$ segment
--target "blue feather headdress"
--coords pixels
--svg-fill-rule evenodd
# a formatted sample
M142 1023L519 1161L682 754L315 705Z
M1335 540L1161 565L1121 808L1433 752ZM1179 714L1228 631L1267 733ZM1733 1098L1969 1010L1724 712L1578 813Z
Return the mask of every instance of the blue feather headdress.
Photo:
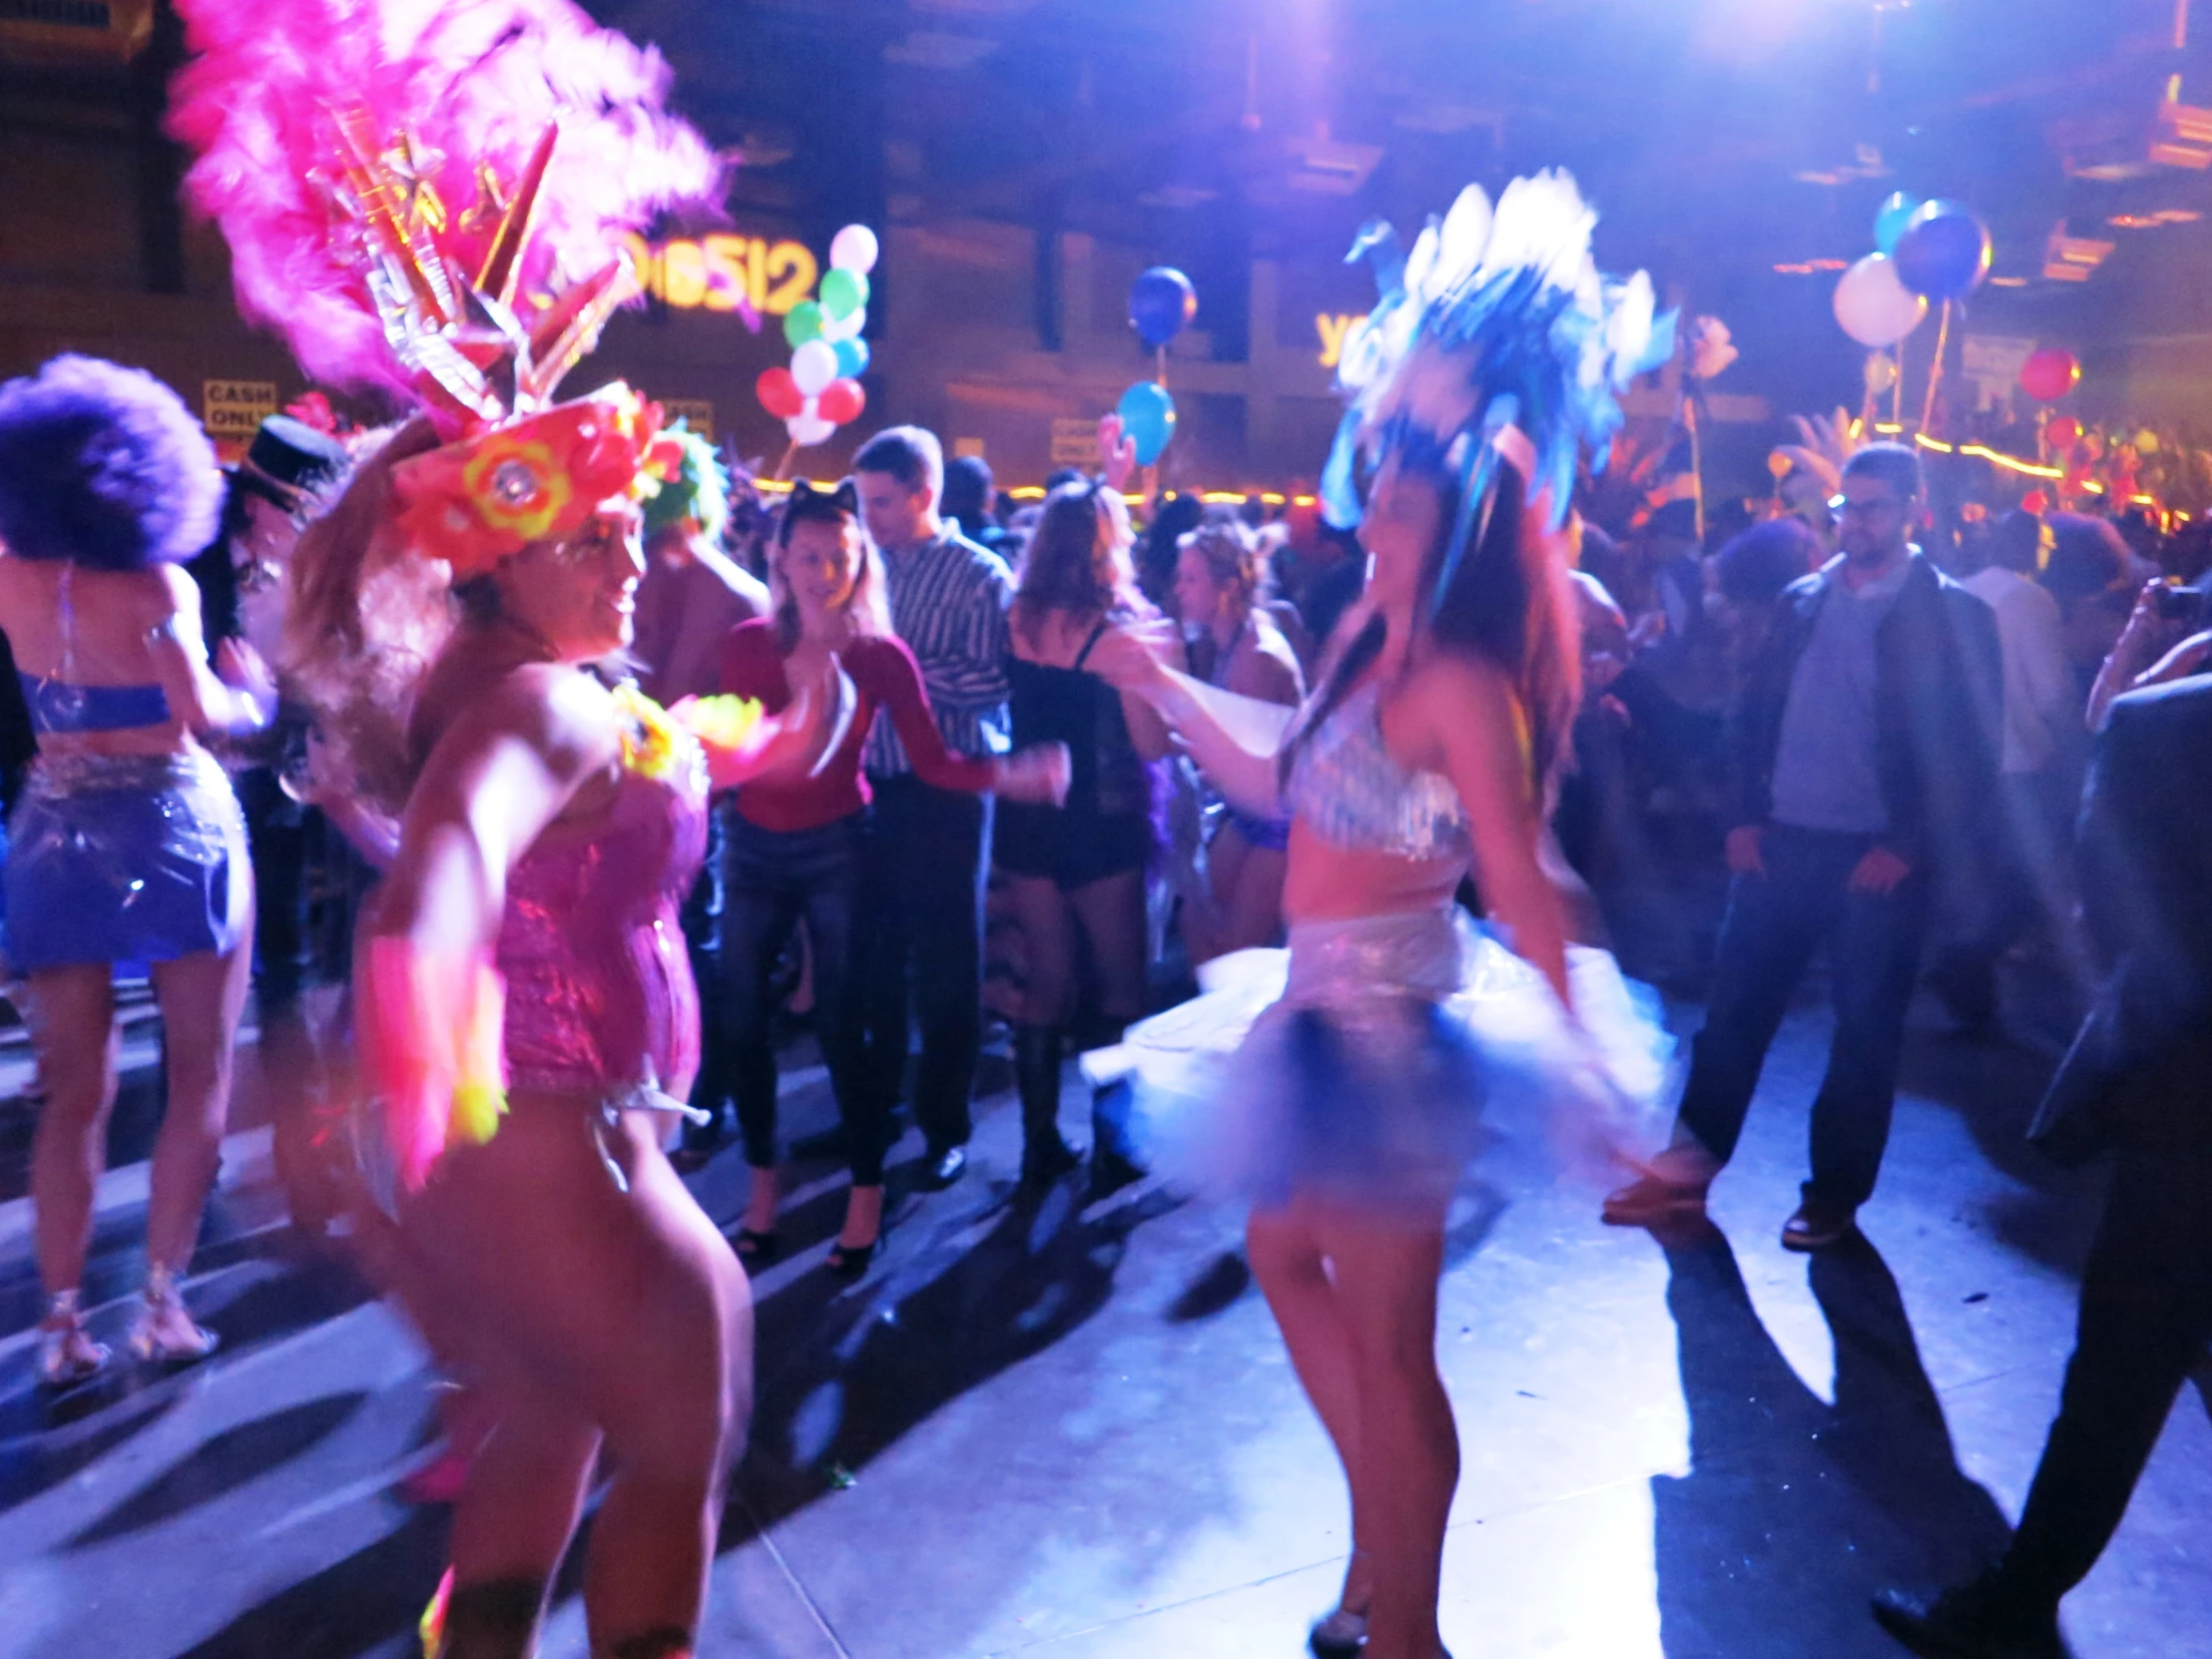
M1456 479L1461 507L1434 594L1445 593L1489 496L1500 454L1494 440L1507 425L1519 428L1534 449L1534 474L1525 481L1530 500L1548 487L1554 525L1565 517L1584 447L1599 467L1623 416L1616 396L1634 377L1668 360L1674 349L1674 315L1655 316L1652 284L1643 272L1623 281L1601 276L1589 247L1596 220L1569 174L1549 171L1508 184L1494 208L1481 188L1469 185L1442 221L1431 219L1407 255L1386 222L1365 226L1346 262L1372 261L1381 296L1373 312L1346 338L1337 383L1349 403L1321 484L1321 503L1331 523L1349 529L1360 523L1359 466L1379 467L1388 455Z

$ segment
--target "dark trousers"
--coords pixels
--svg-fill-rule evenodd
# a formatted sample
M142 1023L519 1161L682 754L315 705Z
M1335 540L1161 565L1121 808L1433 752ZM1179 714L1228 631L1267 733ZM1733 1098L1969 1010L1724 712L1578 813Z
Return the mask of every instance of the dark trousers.
M2034 1604L2052 1604L2085 1577L2117 1528L2180 1388L2212 1338L2212 1149L2129 1148L2122 1151L2084 1276L2075 1352L2068 1367L2060 1406L2000 1576L2007 1588Z
M920 1027L920 1056L913 1093L915 1119L933 1150L964 1145L971 1134L970 1099L980 1048L983 916L992 823L990 799L938 790L907 776L875 782L874 822L862 884L862 971L868 1070L885 1108L897 1098L908 1048L909 1010Z
M763 830L735 815L729 820L723 902L724 1015L728 1064L749 1165L768 1169L778 1164L778 1081L772 1034L776 997L773 982L778 961L803 916L812 953L815 1027L843 1125L846 1156L855 1186L880 1185L886 1144L884 1098L866 1076L854 984L854 944L867 819L862 813L818 829L788 832Z
M718 1136L722 1133L723 1114L732 1094L729 1060L729 1029L725 1015L726 989L723 963L727 833L734 809L726 798L711 805L707 822L707 844L700 872L681 912L681 923L700 1002L701 1048L700 1065L689 1103L713 1115L716 1121L708 1133Z
M275 768L255 767L234 775L233 782L248 832L255 887L255 981L263 1016L287 1008L296 1002L307 975L307 870L314 831L309 810L286 794Z
M1816 947L1829 946L1837 1024L1825 1077L1812 1109L1810 1199L1855 1209L1873 1193L1890 1129L1906 1014L1913 994L1925 924L1925 878L1916 873L1887 895L1851 891L1847 882L1874 837L1775 826L1764 834L1765 875L1735 875L1716 950L1715 979L1705 1024L1696 1039L1680 1117L1705 1148L1724 1163L1733 1155L1770 1045Z

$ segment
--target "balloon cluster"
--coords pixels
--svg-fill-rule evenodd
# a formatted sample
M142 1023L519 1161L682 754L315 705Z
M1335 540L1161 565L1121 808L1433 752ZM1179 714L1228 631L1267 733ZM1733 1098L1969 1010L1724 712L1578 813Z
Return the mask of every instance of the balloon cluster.
M1132 285L1128 306L1130 322L1146 346L1160 353L1197 316L1198 302L1194 286L1184 273L1169 267L1154 267L1141 274ZM1122 431L1135 445L1137 464L1147 467L1156 463L1175 433L1177 408L1162 379L1134 382L1123 394L1116 409Z
M1875 225L1877 250L1850 268L1838 283L1834 301L1836 318L1851 337L1873 350L1898 345L1924 321L1931 304L1965 299L1988 277L1993 256L1991 237L1982 222L1962 204L1939 199L1920 203L1900 192L1883 203Z
M869 347L860 335L866 320L869 279L879 253L877 237L866 226L850 225L837 232L830 245L830 268L821 280L818 297L800 301L786 316L783 330L792 350L791 366L766 369L757 380L757 394L766 410L784 420L793 444L800 448L825 442L838 427L859 417L866 398L857 378L868 368Z

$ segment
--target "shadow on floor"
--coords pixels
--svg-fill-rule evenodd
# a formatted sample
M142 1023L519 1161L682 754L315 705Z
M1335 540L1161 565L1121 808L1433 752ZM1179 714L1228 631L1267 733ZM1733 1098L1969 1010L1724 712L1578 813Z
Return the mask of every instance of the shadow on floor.
M370 1399L366 1392L354 1391L316 1397L240 1424L203 1440L192 1453L110 1508L104 1515L60 1544L65 1551L94 1547L162 1523L225 1494L304 1454L353 1418Z
M947 1217L924 1242L903 1243L884 1278L846 1294L825 1274L808 1275L761 1305L758 1330L758 1391L752 1441L737 1478L737 1498L721 1541L727 1551L831 1490L948 1402L1064 1338L1106 1306L1131 1233L1180 1203L1155 1189L1086 1216L1077 1210L1074 1189L1062 1184L1036 1204L1006 1202Z
M202 1375L194 1368L166 1370L137 1365L123 1352L123 1327L97 1329L116 1351L109 1370L91 1382L61 1394L49 1393L36 1380L36 1345L26 1345L0 1372L0 1512L29 1499L78 1473L162 1418ZM193 1297L197 1317L222 1340L217 1365L260 1347L325 1323L368 1301L372 1292L348 1266L331 1258L288 1255L264 1238L234 1241L234 1248L205 1249L194 1263L199 1274L233 1266L244 1271L221 1299L200 1291Z
M1787 1654L1820 1654L1825 1659L1895 1659L1899 1650L1870 1620L1868 1598L1886 1583L1948 1583L1969 1575L2002 1549L2009 1530L1993 1499L1959 1470L1938 1399L1925 1373L1897 1285L1875 1247L1860 1237L1812 1259L1810 1286L1835 1338L1835 1404L1826 1403L1801 1382L1761 1323L1725 1235L1708 1222L1661 1240L1670 1266L1667 1305L1677 1324L1681 1381L1690 1417L1691 1471L1653 1480L1661 1638L1669 1659L1768 1659Z
M2104 1179L2097 1170L2064 1169L2027 1142L2025 1134L2055 1066L2049 1056L2006 1040L1981 1040L1921 1028L1908 1032L1900 1088L1945 1106L1960 1118L1987 1164L2026 1190L2007 1193L1982 1207L1988 1228L2011 1252L2077 1278L2101 1207L2095 1201Z
M177 1659L351 1659L389 1651L414 1628L446 1563L447 1511L423 1508L381 1539L268 1599Z

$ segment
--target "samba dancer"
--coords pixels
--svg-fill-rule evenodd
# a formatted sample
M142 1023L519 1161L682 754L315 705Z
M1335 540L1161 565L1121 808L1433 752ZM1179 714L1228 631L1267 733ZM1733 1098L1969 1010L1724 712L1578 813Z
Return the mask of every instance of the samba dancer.
M666 1162L661 1136L698 1063L698 1009L677 912L701 858L708 782L735 783L809 742L800 716L766 744L727 719L713 752L633 688L608 689L589 669L627 645L640 575L639 508L682 465L652 406L622 386L556 405L555 387L635 281L616 240L666 207L716 197L717 165L699 136L665 114L663 66L558 0L502 0L433 10L277 0L251 11L205 0L184 7L200 57L181 76L174 127L203 151L189 188L230 237L243 310L278 325L312 375L406 394L424 405L301 540L288 631L290 669L364 798L399 811L397 856L360 926L354 989L364 1072L384 1133L361 1138L367 1175L387 1177L356 1231L444 1364L483 1399L496 1424L471 1461L452 1525L450 1571L424 1631L435 1659L526 1656L604 1448L612 1469L597 1507L583 1595L595 1655L667 1659L694 1651L727 1473L750 1414L752 1311L740 1264ZM449 214L438 200L474 189L478 208Z
M1101 644L1093 663L1163 713L1222 793L1250 814L1289 817L1288 953L1245 953L1245 971L1205 997L1133 1030L1122 1056L1162 1118L1175 1095L1211 1094L1184 1135L1195 1173L1252 1201L1249 1253L1303 1384L1340 1453L1351 1489L1355 1546L1340 1605L1312 1634L1317 1653L1436 1659L1438 1575L1459 1447L1432 1350L1446 1211L1475 1143L1480 1106L1516 1069L1539 1083L1556 1111L1657 1089L1656 1037L1602 952L1569 953L1558 898L1537 859L1543 808L1566 747L1578 690L1572 604L1556 527L1582 443L1603 440L1619 417L1613 393L1648 362L1653 332L1649 283L1603 284L1589 259L1590 217L1564 175L1510 186L1496 210L1473 188L1402 262L1392 242L1371 238L1386 290L1341 373L1354 399L1327 480L1333 516L1358 523L1372 574L1316 692L1299 714L1225 695L1163 667L1132 631ZM1452 897L1469 870L1530 974L1490 942L1469 950ZM1358 451L1376 465L1364 513L1350 490Z

